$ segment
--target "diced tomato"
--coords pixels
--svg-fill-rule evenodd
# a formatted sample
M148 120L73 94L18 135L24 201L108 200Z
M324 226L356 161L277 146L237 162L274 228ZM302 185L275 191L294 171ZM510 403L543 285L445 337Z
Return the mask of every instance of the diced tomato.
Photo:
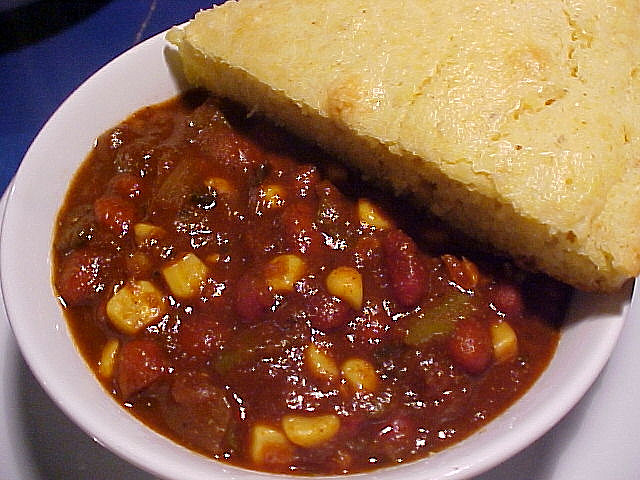
M166 374L169 364L168 359L163 349L155 342L149 339L136 339L124 344L120 350L118 355L116 380L121 398L126 399L146 388Z
M109 230L114 234L121 237L127 234L130 229L132 223L135 221L136 213L135 207L130 199L114 195L105 195L97 199L94 203L94 212L98 223Z
M107 276L106 270L109 263L109 258L97 252L89 250L76 250L63 259L59 275L56 284L59 293L67 306L72 306L81 305L90 302L105 290L105 280Z
M381 244L380 239L376 236L364 236L357 239L356 243L354 246L354 256L359 266L369 271L374 271L379 269L382 265L383 259L381 253Z
M299 202L286 207L281 218L281 223L283 227L285 247L291 251L313 256L318 254L323 242L322 234L315 228L314 224L315 212L312 206L308 203Z
M234 178L241 179L252 178L258 181L262 171L265 167L264 160L264 155L260 148L244 137L230 129L221 129L220 126L213 126L202 130L197 138L197 142L200 146L203 152L211 156L228 170Z
M191 356L201 358L206 358L223 347L225 337L227 333L225 326L221 322L209 315L194 315L184 318L181 322L177 336L177 342L180 350Z
M489 365L492 357L492 346L490 334L488 327L472 317L468 317L458 320L455 330L449 342L449 349L455 364L469 373L476 374L482 373Z
M364 315L355 319L355 321L350 324L353 343L359 344L361 346L374 347L381 344L384 340L397 333L390 323L390 318L385 314L378 312L372 312L368 315Z
M349 216L355 213L353 205L347 197L334 185L325 180L320 182L316 186L316 193L319 203L317 214L318 220L327 231L339 230L339 226L349 223Z
M235 307L240 319L246 323L254 323L261 319L273 302L273 298L266 284L254 275L246 274L238 283L235 298Z
M140 177L137 176L131 173L120 173L111 178L108 184L108 191L111 192L117 196L133 198L140 196L142 189Z
M480 278L478 270L475 264L463 256L461 259L453 255L446 254L441 257L450 280L465 290L473 290L477 285Z
M315 194L315 187L319 180L319 175L317 169L317 167L309 165L302 165L292 171L294 183L294 190L296 195L301 198L306 198Z
M410 237L400 230L395 229L389 231L384 237L382 242L385 258L385 264L395 298L402 306L409 307L416 306L428 291L428 281L426 269L418 253L418 249L415 243Z

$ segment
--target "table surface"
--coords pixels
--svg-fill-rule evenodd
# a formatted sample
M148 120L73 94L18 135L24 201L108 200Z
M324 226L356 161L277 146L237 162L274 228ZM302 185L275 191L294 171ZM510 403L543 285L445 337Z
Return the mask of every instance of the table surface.
M197 10L211 6L211 0L87 0L79 2L68 0L43 1L14 0L0 2L0 90L3 94L0 110L0 193L6 189L30 144L46 121L67 96L98 69L124 51L171 26L189 20ZM640 456L635 455L640 436L636 412L637 399L640 394L640 374L638 368L630 369L628 364L636 349L631 339L640 335L638 321L625 325L622 340L609 365L585 398L559 425L524 452L483 476L482 480L507 479L531 479L640 478ZM5 389L2 403L18 410L16 418L9 418L7 413L0 412L0 423L9 422L19 431L26 432L22 438L0 440L0 475L24 467L30 479L58 478L60 461L65 462L65 478L151 478L107 452L76 429L48 399L28 371L8 331L4 319L0 319L0 334L3 344L0 374ZM31 466L9 465L7 458L13 456L23 463L25 450L33 461ZM31 402L21 403L11 397L15 393L18 398L28 398ZM100 475L95 471L87 477L87 470L100 467ZM607 412L606 416L592 414L597 410ZM58 438L71 442L67 449Z
M4 191L18 167L30 144L46 121L66 97L102 66L136 44L174 25L189 20L197 10L212 6L212 0L84 0L79 2L66 0L43 0L31 3L19 2L22 6L12 9L2 6L13 2L0 2L0 90L4 93L0 105L0 192Z

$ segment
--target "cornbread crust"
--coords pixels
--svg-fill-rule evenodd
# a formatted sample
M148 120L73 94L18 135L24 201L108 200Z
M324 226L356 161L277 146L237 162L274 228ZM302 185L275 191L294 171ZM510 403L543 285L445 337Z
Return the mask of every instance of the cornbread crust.
M361 169L365 176L391 184L398 193L410 193L435 213L484 242L489 242L529 267L536 268L583 290L611 291L640 272L640 16L640 1L610 1L508 0L478 1L370 0L347 2L340 0L240 0L198 13L183 29L172 29L168 39L177 45L188 81L246 104L250 109L263 112L299 135L311 139Z

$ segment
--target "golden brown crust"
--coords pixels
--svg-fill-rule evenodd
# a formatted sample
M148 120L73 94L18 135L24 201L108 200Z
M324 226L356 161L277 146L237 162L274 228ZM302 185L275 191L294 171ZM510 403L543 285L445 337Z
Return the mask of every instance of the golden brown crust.
M640 21L640 1L482 1L364 0L353 2L338 0L240 0L198 14L184 30L172 32L190 82L249 105L338 154L370 176L390 182L396 190L413 194L435 213L511 255L581 289L601 291L613 290L640 272Z

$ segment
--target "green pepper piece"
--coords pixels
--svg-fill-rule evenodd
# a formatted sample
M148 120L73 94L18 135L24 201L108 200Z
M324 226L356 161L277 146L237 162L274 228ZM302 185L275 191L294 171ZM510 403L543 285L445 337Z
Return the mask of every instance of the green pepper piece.
M407 331L404 341L407 345L416 346L427 342L439 335L449 335L453 332L458 319L468 316L474 309L473 305L470 301L469 295L461 292L455 292L445 297L438 303L432 306L422 305L418 311L407 318L408 323L407 327Z

